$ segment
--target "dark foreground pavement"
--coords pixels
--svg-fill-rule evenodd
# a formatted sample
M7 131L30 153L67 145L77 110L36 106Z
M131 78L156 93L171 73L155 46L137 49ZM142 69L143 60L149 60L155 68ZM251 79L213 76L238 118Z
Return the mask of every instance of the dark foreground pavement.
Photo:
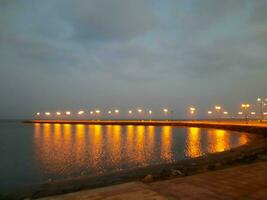
M42 198L39 200L126 200L164 200L168 199L171 200L175 199L184 200L206 200L210 199L219 200L267 200L267 160L255 163L233 167L221 170L211 171L204 173L191 176L146 184L139 182L133 182L96 189L61 195Z

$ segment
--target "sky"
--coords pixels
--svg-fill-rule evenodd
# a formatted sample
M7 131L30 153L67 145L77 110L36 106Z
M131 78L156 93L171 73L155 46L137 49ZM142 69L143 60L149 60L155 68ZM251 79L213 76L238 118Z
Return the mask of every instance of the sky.
M31 118L35 112L66 110L89 110L94 108L105 109L132 109L139 108L159 110L164 107L168 107L174 111L176 117L184 117L188 106L193 105L198 108L199 113L204 113L214 105L219 104L229 111L236 112L241 102L255 102L256 97L267 97L267 0L261 0L149 0L11 0L0 0L0 119L10 119Z

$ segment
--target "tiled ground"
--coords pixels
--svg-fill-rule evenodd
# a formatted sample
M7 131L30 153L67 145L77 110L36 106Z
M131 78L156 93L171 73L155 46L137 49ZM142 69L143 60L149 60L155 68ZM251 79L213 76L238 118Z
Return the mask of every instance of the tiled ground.
M267 200L267 161L225 169L182 178L178 178L170 180L157 182L146 185L140 182L135 182L91 190L84 191L52 197L43 198L42 200L125 200L164 200L168 199L171 200L175 199L184 200L217 200Z
M129 183L118 185L101 188L92 190L89 190L73 193L62 195L51 197L43 198L39 200L166 200L168 199L164 197L151 190L148 186L140 182L132 182L130 183Z
M256 199L263 200L267 200L267 162L259 162L251 164L235 167L196 175L178 179L180 178L154 183L153 182L150 186L153 190L165 196L170 196L176 199L199 199L203 200L207 199L234 200L249 200L247 199L256 200Z

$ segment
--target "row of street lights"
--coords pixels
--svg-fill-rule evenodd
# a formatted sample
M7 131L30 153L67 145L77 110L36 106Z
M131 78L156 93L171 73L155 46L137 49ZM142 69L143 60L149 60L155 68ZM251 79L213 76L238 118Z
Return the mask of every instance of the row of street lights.
M54 113L48 112L40 113L42 112L38 112L37 111L36 116L43 116L43 115L48 117L53 115L54 116L69 116L78 114L76 115L80 116L84 115L87 113L83 110L81 110L79 111L74 113L74 114L70 111L60 112L58 111ZM93 115L100 115L102 113L106 113L106 112L96 109L97 110L92 110L88 112L88 114ZM151 110L146 111L142 109L138 109L137 108L136 113L140 114L144 113L148 113L150 115L154 114L153 113L153 111ZM107 113L109 115L113 114L117 115L120 114L120 110L116 109L114 110L108 110ZM162 110L165 115L169 113L172 113L166 108L162 109ZM127 113L129 115L133 115L135 111L133 110L128 110Z
M223 109L222 106L218 105L216 105L213 107L214 108L207 111L207 115L211 117L218 118L229 118L230 116L229 112L228 111ZM249 115L255 117L257 113L254 111L249 111L249 110L251 107L252 106L248 103L243 103L239 106L242 110L237 112L237 115L240 116L245 116L246 119L250 118L249 117ZM265 115L267 118L267 112L264 112L264 106L267 106L267 98L263 99L264 98L258 98L257 100L260 104L259 118L262 119L264 119ZM194 117L196 114L196 108L191 106L190 108L189 106L189 113L191 117Z
M230 113L221 106L216 104L213 108L207 111L207 115L210 117L215 118L227 118L234 117L234 115L230 116ZM53 115L54 116L82 116L87 114L85 110L80 110L80 111L73 113L71 111L59 112L59 111L54 113L48 112L42 112L44 113L37 112L36 115L39 116L44 116L48 117ZM251 104L247 103L242 103L240 106L241 110L237 112L237 114L238 118L243 117L247 119L249 118L249 116L257 117L257 113L256 112L252 110L250 112ZM93 116L98 116L102 113L103 115L107 114L111 116L118 116L122 112L118 109L110 110L106 111L102 111L98 109L94 110L88 111L88 114L92 115ZM264 98L258 98L257 101L259 104L259 117L260 119L264 119L265 115L267 118L267 112L264 112L264 108L267 104L267 98L263 99ZM138 108L140 109L133 110L129 110L126 112L128 116L132 116L136 113L137 113L136 117L139 116L140 118L140 114L144 114L142 115L148 114L148 116L152 116L153 112L152 110L145 110ZM197 114L197 108L193 106L188 107L189 111L190 118L195 118ZM173 112L166 108L164 108L160 111L163 112L165 116L167 116L171 117L171 116Z

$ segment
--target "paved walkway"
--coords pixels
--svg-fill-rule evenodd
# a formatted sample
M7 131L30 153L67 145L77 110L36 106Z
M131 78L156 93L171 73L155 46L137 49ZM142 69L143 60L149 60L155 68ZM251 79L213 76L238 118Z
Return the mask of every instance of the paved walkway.
M138 182L134 182L112 186L90 190L44 198L39 200L171 200L175 199L182 200L240 200L267 200L267 161L234 167L181 178L176 178L171 180L155 182L148 185Z

